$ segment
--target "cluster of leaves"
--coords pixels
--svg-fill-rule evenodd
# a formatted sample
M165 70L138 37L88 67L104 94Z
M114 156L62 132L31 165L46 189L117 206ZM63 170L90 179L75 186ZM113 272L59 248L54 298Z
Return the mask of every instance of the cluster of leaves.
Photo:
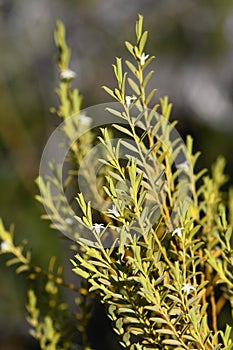
M200 153L194 154L192 137L188 136L185 144L174 136L176 122L170 122L171 105L166 97L150 109L155 91L149 89L149 82L153 72L147 69L154 57L145 54L144 50L148 33L143 30L143 18L140 14L136 26L136 44L125 43L133 61L127 60L124 65L119 57L113 67L117 85L115 89L103 88L122 108L108 108L108 112L120 120L113 125L113 130L102 128L98 140L105 149L106 159L98 159L102 166L99 178L105 200L112 206L109 210L92 213L92 202L86 202L83 194L76 191L72 198L78 206L76 218L78 235L82 238L82 228L89 228L92 234L92 240L79 238L72 270L86 281L87 285L81 296L95 295L105 306L121 345L129 350L164 349L223 349L228 350L233 349L232 328L228 325L220 331L219 322L227 305L233 319L233 251L232 247L233 205L233 190L226 193L221 190L228 180L224 173L225 161L221 156L213 166L210 174L204 169L198 172L194 169ZM34 292L30 291L28 304L29 322L34 328L33 334L39 341L42 349L59 349L59 342L62 338L62 349L71 348L71 342L66 342L66 336L61 327L62 321L56 316L56 325L50 315L51 305L47 305L49 313L41 320ZM55 37L59 52L58 66L61 72L60 86L57 91L61 104L57 114L64 120L70 116L80 112L81 98L77 90L71 90L71 78L65 78L63 73L68 70L70 53L65 41L64 26L59 21ZM58 214L67 211L67 201L64 188L60 188L62 171L51 164L54 176L38 181L41 193L37 198L45 207L56 228L64 229L65 223ZM69 190L85 156L97 141L93 132L90 131L73 144L68 159L73 166L65 180L65 190ZM4 243L9 243L6 250L16 257L8 263L19 264L18 271L33 270L34 278L44 274L41 269L32 265L28 253L23 255L23 247L16 247L12 240L12 235L1 226L0 237ZM50 269L45 273L47 280L46 288L51 295L57 295L57 285L66 285L59 270L55 275ZM64 131L70 140L77 129L82 127L81 119L76 123L68 123ZM80 308L84 311L80 330L84 334L89 312L83 301ZM62 314L64 304L56 301L52 309ZM114 131L121 135L115 147L110 141ZM60 194L59 200L54 201L51 185L56 186ZM86 175L91 192L92 177L88 171ZM83 348L88 350L88 342L84 336ZM113 244L105 248L110 234ZM119 158L123 148L125 155L125 162ZM124 66L129 70L124 72Z
M189 135L184 150L182 144L177 144L177 139L172 140L173 124L166 123L170 115L171 107L166 97L160 101L161 119L157 115L158 104L149 111L148 106L155 91L146 91L147 85L153 72L145 70L153 57L144 62L144 47L148 33L142 31L142 18L140 15L136 25L136 45L126 42L126 46L135 62L125 61L135 80L127 77L127 73L123 73L122 62L119 57L113 67L118 86L114 90L104 87L107 92L123 106L123 111L108 109L111 113L127 122L127 127L116 124L112 125L133 143L121 139L114 149L109 143L108 131L103 129L101 141L109 154L109 161L99 160L111 168L106 177L107 183L105 191L117 210L118 215L110 214L119 224L115 230L120 238L116 240L111 248L105 249L103 242L105 230L96 238L96 245L91 247L91 243L82 245L86 255L77 254L74 271L88 280L91 286L90 290L100 295L101 300L105 305L123 347L131 349L192 349L232 349L231 329L228 325L224 332L218 330L218 322L222 315L221 311L224 305L232 306L232 204L228 204L221 190L227 179L224 173L225 160L220 157L213 166L212 174L208 176L206 168L195 174L195 165L199 154L193 154L193 141ZM119 160L119 150L122 145L129 151L127 166L122 166ZM174 170L173 159L184 151L187 160ZM82 199L79 203L83 210L83 222L92 223L91 211L87 214ZM131 104L127 100L126 91L129 87L132 91ZM181 207L187 194L191 194L188 206ZM181 168L186 174L185 178L179 179ZM232 191L227 198L232 203ZM138 128L145 130L142 134L138 134ZM187 190L180 193L179 186ZM116 186L122 182L121 190ZM129 186L123 186L128 180ZM154 215L159 209L159 216Z
M91 306L87 298L87 285L83 282L79 287L65 281L63 275L63 267L56 264L56 258L52 256L46 270L35 264L32 261L31 251L27 247L26 242L22 242L19 246L15 242L13 228L6 230L1 220L0 225L0 236L2 241L0 254L6 254L10 257L7 261L7 266L15 266L16 273L26 273L26 277L30 282L29 284L27 309L28 313L27 320L31 327L30 334L39 341L40 348L44 350L60 350L71 349L74 336L79 331L84 341L87 345L86 335L86 331L85 327L90 318L90 310ZM75 302L77 306L77 311L72 313L70 311L67 303L64 297L64 288L72 291L76 295ZM84 349L89 350L88 344Z
M0 233L1 245L0 254L8 255L7 266L15 266L17 273L25 273L30 282L29 284L27 308L28 315L27 320L31 327L30 334L38 340L41 349L46 350L62 350L75 348L75 340L78 331L85 350L89 350L86 326L89 322L91 309L90 296L88 292L88 287L85 281L79 282L75 285L66 281L64 276L63 267L56 263L56 259L53 255L49 262L46 270L33 263L33 258L30 249L27 248L27 242L22 242L19 246L15 243L13 226L7 231L1 220L0 225ZM60 72L59 86L56 91L60 102L59 110L52 108L51 112L55 113L63 120L80 111L82 101L82 97L77 89L71 89L71 78L62 77L62 72L67 71L69 66L70 49L66 46L64 25L58 20L55 35L55 41L59 52L57 64ZM42 203L53 219L56 223L55 227L67 225L61 220L58 214L58 208L54 208L52 197L52 186L58 186L61 191L60 204L62 209L67 202L64 193L60 188L59 181L55 181L62 175L60 167L57 170L51 162L50 166L55 175L47 178L46 181L37 179L36 181L40 186L41 196L36 196L37 200ZM79 165L82 158L89 149L90 137L86 136L77 141L77 143L72 145L72 153L69 154L68 159L72 164ZM70 311L67 300L65 290L70 290L74 298L74 302L77 306L77 311ZM82 127L82 125L70 124L70 128L65 130L68 140L72 137L72 133L76 132L77 127ZM67 188L75 173L75 168L67 174L66 186ZM70 245L70 249L77 251L77 247L73 241ZM47 199L46 203L43 199L45 195ZM49 218L46 214L41 218Z

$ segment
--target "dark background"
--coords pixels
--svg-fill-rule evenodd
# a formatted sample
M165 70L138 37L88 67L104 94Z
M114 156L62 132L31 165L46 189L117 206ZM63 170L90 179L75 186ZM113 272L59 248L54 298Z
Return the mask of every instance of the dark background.
M0 214L8 228L10 223L15 223L16 241L26 238L33 249L35 262L46 267L49 256L55 253L61 261L67 257L55 231L49 230L47 222L43 222L39 219L42 209L33 198L38 191L34 182L37 175L43 147L51 132L58 122L49 112L49 107L57 105L57 99L54 91L59 77L54 63L56 52L53 37L56 19L63 20L67 28L68 42L72 49L71 69L77 71L77 78L74 82L84 96L84 107L110 101L108 95L100 88L103 84L114 88L112 65L116 56L128 58L128 54L123 44L124 40L134 40L134 27L138 12L143 14L145 19L145 27L150 33L146 52L156 55L157 59L153 64L155 74L152 83L158 90L157 97L168 95L174 106L172 119L179 119L178 130L183 137L189 132L195 139L195 149L202 151L199 167L209 167L219 154L223 154L228 161L227 171L231 176L233 169L232 153L233 145L233 0L144 0L39 0L1 0L0 5ZM13 269L4 268L5 257L1 257L0 267L0 349L9 350L26 349L25 336L27 332L25 313L26 281L20 276L15 276ZM103 337L98 339L96 334L96 346L110 349L109 343L103 343ZM100 324L107 340L111 338L105 328L105 323L93 323L93 330Z

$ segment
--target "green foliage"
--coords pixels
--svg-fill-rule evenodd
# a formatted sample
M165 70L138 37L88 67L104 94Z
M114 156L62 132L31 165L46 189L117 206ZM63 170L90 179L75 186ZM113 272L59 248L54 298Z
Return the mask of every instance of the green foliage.
M34 290L29 290L28 295L29 301L27 307L28 312L29 314L28 321L34 329L30 331L30 333L34 338L39 339L41 349L48 349L53 350L58 349L58 344L60 339L60 335L55 329L51 317L47 316L45 317L43 322L39 322L39 314L40 314L39 310L36 306L36 297L33 291Z
M86 338L86 329L82 327L87 324L90 317L90 310L91 306L87 298L87 287L84 283L79 287L65 281L63 277L63 266L56 266L56 258L52 256L49 262L47 271L38 266L33 264L30 251L26 246L26 241L18 246L14 243L13 230L7 231L1 221L0 226L0 236L2 241L0 254L5 254L9 255L6 265L11 266L15 265L16 269L16 273L25 273L30 282L30 288L28 292L28 302L27 307L28 315L27 320L33 329L29 333L38 340L42 349L50 350L55 349L71 349L71 340L78 328L84 340ZM63 289L65 288L79 294L75 301L78 307L76 313L69 315L68 306L63 296ZM35 293L36 290L40 291L43 296L38 299ZM38 300L40 308L36 305ZM87 341L86 343L86 350L88 349Z
M114 206L110 210L93 214L91 201L87 202L78 188L72 199L78 206L75 219L79 225L79 230L89 227L93 236L93 240L83 239L81 230L72 265L74 272L86 281L84 287L79 288L65 282L60 266L56 270L53 257L46 272L31 263L31 256L24 244L15 246L11 229L9 233L0 223L1 253L10 253L9 265L17 264L16 272L26 272L31 280L42 278L44 289L48 296L46 312L42 313L38 305L39 301L33 290L29 289L28 320L32 328L31 334L39 341L41 349L71 349L72 337L65 331L68 318L67 304L62 300L61 285L80 293L77 303L81 311L73 320L82 336L84 350L90 349L86 334L86 328L90 315L89 296L98 298L104 305L120 343L125 349L174 349L178 350L191 349L233 349L232 330L230 324L220 331L218 322L223 315L223 307L227 305L233 318L233 268L232 229L233 219L232 189L227 193L222 190L228 179L224 173L225 162L222 156L218 158L209 174L206 169L196 172L196 163L200 154L193 152L193 139L188 135L185 146L172 136L176 122L170 122L171 105L165 96L157 106L152 103L156 89L149 90L148 84L153 73L148 67L154 58L144 53L148 32L143 29L143 17L139 15L136 25L136 44L125 42L132 59L125 62L129 70L125 72L121 57L116 59L113 69L117 85L114 90L104 86L104 90L122 106L122 111L108 108L109 112L119 119L119 124L113 124L114 131L107 128L101 128L100 135L96 140L94 132L90 131L73 144L68 159L72 166L65 180L65 190L69 189L87 152L99 141L106 150L106 158L98 159L102 166L99 178L104 198ZM58 65L61 74L60 84L57 93L61 104L56 114L64 120L70 116L80 112L81 100L78 90L72 90L70 78L64 77L64 71L68 70L70 51L66 44L64 26L58 21L55 36L56 44L59 50ZM42 195L36 197L45 207L56 227L63 230L65 224L58 213L67 212L65 192L60 186L62 170L50 164L54 176L38 181ZM70 141L77 130L83 126L79 120L76 124L69 122L64 130ZM187 161L175 168L173 163L180 153L185 154ZM119 132L122 136L114 147L110 141L113 132ZM59 201L54 202L51 186L56 186L60 194ZM120 150L122 146L127 150L125 164L120 161ZM113 238L111 247L105 248L104 241L110 232ZM92 178L87 170L86 174L87 184L91 184ZM180 177L182 170L187 176Z

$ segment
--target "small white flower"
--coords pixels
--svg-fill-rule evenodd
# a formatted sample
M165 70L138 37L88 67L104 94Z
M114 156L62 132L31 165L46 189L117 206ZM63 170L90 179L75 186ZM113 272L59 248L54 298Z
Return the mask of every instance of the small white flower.
M63 80L71 80L75 78L76 77L76 73L70 69L66 69L66 70L61 71L60 75L60 79Z
M72 225L74 222L75 221L71 218L66 218L65 221L67 225Z
M136 97L134 96L126 96L125 99L127 107L129 107L132 103L132 102L136 100Z
M120 215L120 214L117 210L115 205L113 203L112 208L110 208L106 211L110 214L113 214L114 216L119 217Z
M149 54L147 54L147 55L143 52L141 56L139 56L140 62L142 66L144 65L146 61L149 56Z
M177 169L179 169L183 170L187 172L189 169L190 168L188 162L187 161L183 161L185 162L176 165Z
M104 227L104 224L103 223L97 224L99 223L95 223L92 227L92 230L93 228L98 235Z
M181 291L188 295L192 292L190 291L195 291L196 289L197 288L193 286L189 283L183 283L183 288L182 286Z
M86 114L81 113L80 115L79 113L78 119L80 123L84 126L89 126L91 124L92 120L92 118L85 115Z
M0 245L0 249L2 252L6 252L10 250L10 246L9 242L5 241L3 241Z
M182 232L181 231L185 229L183 227L179 227L177 228L172 232L172 236L176 235L181 238L182 236Z

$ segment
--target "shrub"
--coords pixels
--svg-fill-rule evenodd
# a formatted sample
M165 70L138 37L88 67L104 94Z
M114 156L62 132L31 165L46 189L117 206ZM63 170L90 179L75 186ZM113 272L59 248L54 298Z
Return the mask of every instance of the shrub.
M25 244L15 245L12 229L7 230L2 223L0 227L1 253L10 255L6 265L16 265L16 273L24 273L32 282L40 283L47 298L40 298L32 287L28 290L27 319L31 327L30 333L37 339L42 350L71 349L74 345L74 337L77 330L82 336L82 349L91 349L85 329L91 317L91 299L95 298L104 304L108 316L123 348L132 349L233 349L230 324L219 330L219 319L224 317L223 308L227 306L233 316L233 261L232 238L233 212L233 192L230 187L227 193L222 190L228 179L224 173L225 159L218 157L209 174L206 169L196 172L196 164L200 153L193 153L193 139L188 135L186 142L181 139L175 127L177 123L170 121L171 105L165 96L154 106L152 102L156 89L149 89L149 82L153 72L148 68L154 57L144 53L148 32L143 30L143 17L139 15L136 25L136 44L125 43L131 57L124 65L119 57L113 66L117 88L102 87L115 102L87 109L86 114L81 110L82 98L78 90L72 88L71 83L76 74L69 69L70 50L66 43L64 25L58 21L54 39L59 52L57 61L60 74L59 86L56 92L60 101L59 109L52 109L63 122L58 129L62 142L55 145L57 155L50 159L43 155L38 185L41 193L37 197L47 211L42 217L50 220L53 227L66 235L70 240L70 248L73 252L73 270L83 281L75 285L68 283L63 276L63 269L55 263L55 258L51 257L47 271L34 264L30 252ZM79 308L77 313L70 312L62 292L64 286L79 294L75 301ZM97 122L94 118L105 118ZM64 162L69 165L62 169Z

